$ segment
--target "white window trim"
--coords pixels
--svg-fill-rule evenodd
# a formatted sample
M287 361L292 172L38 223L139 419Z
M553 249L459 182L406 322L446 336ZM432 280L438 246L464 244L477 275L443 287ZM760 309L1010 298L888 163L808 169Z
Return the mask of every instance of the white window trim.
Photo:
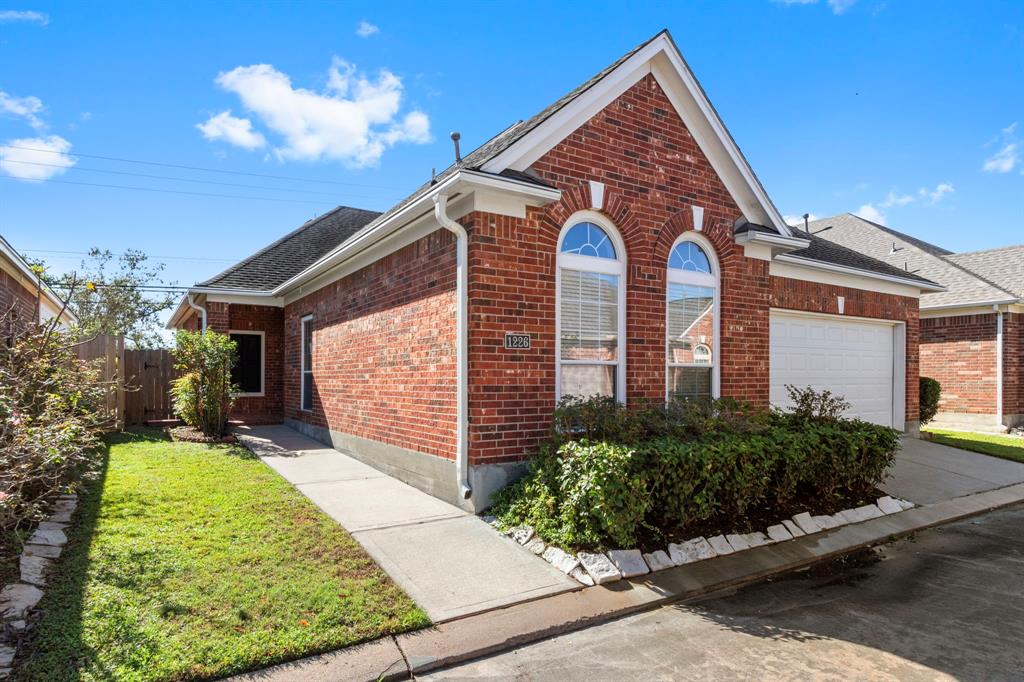
M300 384L299 391L300 403L299 410L302 412L312 412L312 404L307 406L303 404L304 396L304 381L306 372L308 371L312 379L313 369L305 367L305 360L306 330L308 325L311 334L312 332L312 321L314 316L310 314L303 316L300 320L300 343L299 347L300 353ZM312 346L311 348L311 357L312 355Z
M615 399L622 404L626 404L626 290L627 256L624 242L614 224L602 213L591 210L582 210L573 214L563 225L556 244L555 319L555 402L561 400L561 369L563 364L594 365L616 365L616 384ZM617 361L562 360L561 355L561 272L563 268L578 271L617 275L619 279L618 298ZM590 222L602 228L612 241L616 252L616 260L573 254L561 254L561 247L565 236L571 227L583 222Z
M701 247L708 259L712 270L711 274L691 272L669 267L668 262L664 263L667 273L665 295L665 400L670 401L670 381L671 367L687 367L708 368L710 363L677 363L669 361L669 285L673 283L699 286L712 288L714 292L713 313L713 337L711 347L712 356L710 365L712 372L711 394L713 399L720 398L720 380L721 366L720 343L721 305L720 266L714 246L705 236L694 232L687 232L675 240L668 253L669 260L676 247L685 242L692 242Z
M266 354L265 331L243 330L228 330L229 335L256 335L260 337L260 390L257 392L241 392L232 394L235 397L265 397L265 358Z

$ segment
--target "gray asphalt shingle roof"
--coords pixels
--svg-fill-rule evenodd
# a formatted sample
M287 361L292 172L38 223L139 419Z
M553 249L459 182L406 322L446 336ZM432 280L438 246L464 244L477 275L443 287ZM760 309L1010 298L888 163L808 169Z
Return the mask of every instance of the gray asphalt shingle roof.
M270 291L310 265L354 234L378 216L380 212L340 206L308 222L266 247L215 276L197 286L227 289Z
M948 260L977 274L1003 289L1014 294L1019 298L1024 298L1024 244L995 249L957 254L946 256Z
M832 226L829 230L819 233L820 238L883 262L907 274L913 273L946 287L946 291L924 293L920 301L923 308L1003 301L1014 297L1013 293L1004 289L983 274L958 262L958 256L943 248L851 214L843 214L810 222L811 233Z

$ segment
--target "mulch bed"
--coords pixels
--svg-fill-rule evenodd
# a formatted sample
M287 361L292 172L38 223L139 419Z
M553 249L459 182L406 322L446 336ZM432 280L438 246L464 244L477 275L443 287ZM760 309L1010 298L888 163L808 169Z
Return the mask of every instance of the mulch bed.
M809 512L812 516L833 514L846 509L852 509L874 503L887 493L877 489L866 495L840 494L830 499L823 499L811 493L799 494L790 504L782 505L772 502L749 508L744 516L738 519L726 519L719 517L692 523L674 529L646 530L639 539L639 547L644 553L665 548L667 543L680 542L701 536L708 537L733 533L765 532L768 527L781 523L783 519L789 519L800 512Z
M198 443L209 443L213 444L224 443L238 443L237 438L232 434L226 434L221 437L211 437L204 434L190 426L176 426L163 429L172 440L176 441Z

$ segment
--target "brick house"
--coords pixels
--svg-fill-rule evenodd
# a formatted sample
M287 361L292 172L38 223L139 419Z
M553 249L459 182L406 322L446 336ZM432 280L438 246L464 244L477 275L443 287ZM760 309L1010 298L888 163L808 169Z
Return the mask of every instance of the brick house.
M24 258L0 235L0 315L6 315L11 312L16 323L44 322L60 315L62 324L72 323L76 321L74 315L69 311L64 309L64 302L49 286L39 283L38 278Z
M815 237L800 236L785 224L666 32L661 32L531 119L516 123L461 159L383 215L342 206L308 223L228 270L192 288L169 322L172 327L206 328L233 334L243 344L239 378L245 379L235 417L249 421L281 421L429 492L474 510L485 507L492 492L517 475L548 430L552 412L560 396L600 393L630 404L675 396L735 396L762 405L786 403L786 383L832 388L848 396L858 416L911 431L917 422L918 297L941 288L928 280Z
M959 254L847 213L809 223L812 233L829 227L822 237L945 285L946 291L925 293L921 298L920 375L935 378L943 386L939 412L934 426L980 431L1004 432L1010 427L1024 425L1024 245Z

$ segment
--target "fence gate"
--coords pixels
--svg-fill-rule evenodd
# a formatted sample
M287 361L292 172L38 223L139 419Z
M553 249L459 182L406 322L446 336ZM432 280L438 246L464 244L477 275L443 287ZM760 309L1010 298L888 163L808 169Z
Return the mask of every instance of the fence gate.
M101 375L101 380L106 384L106 393L104 410L109 428L117 429L123 427L125 410L124 372L125 356L123 336L98 335L79 344L76 349L79 359L96 363Z
M138 350L130 349L125 351L125 422L130 425L141 424L151 420L174 419L174 413L170 393L171 382L178 376L173 367L174 362L170 351L162 349L154 350Z

